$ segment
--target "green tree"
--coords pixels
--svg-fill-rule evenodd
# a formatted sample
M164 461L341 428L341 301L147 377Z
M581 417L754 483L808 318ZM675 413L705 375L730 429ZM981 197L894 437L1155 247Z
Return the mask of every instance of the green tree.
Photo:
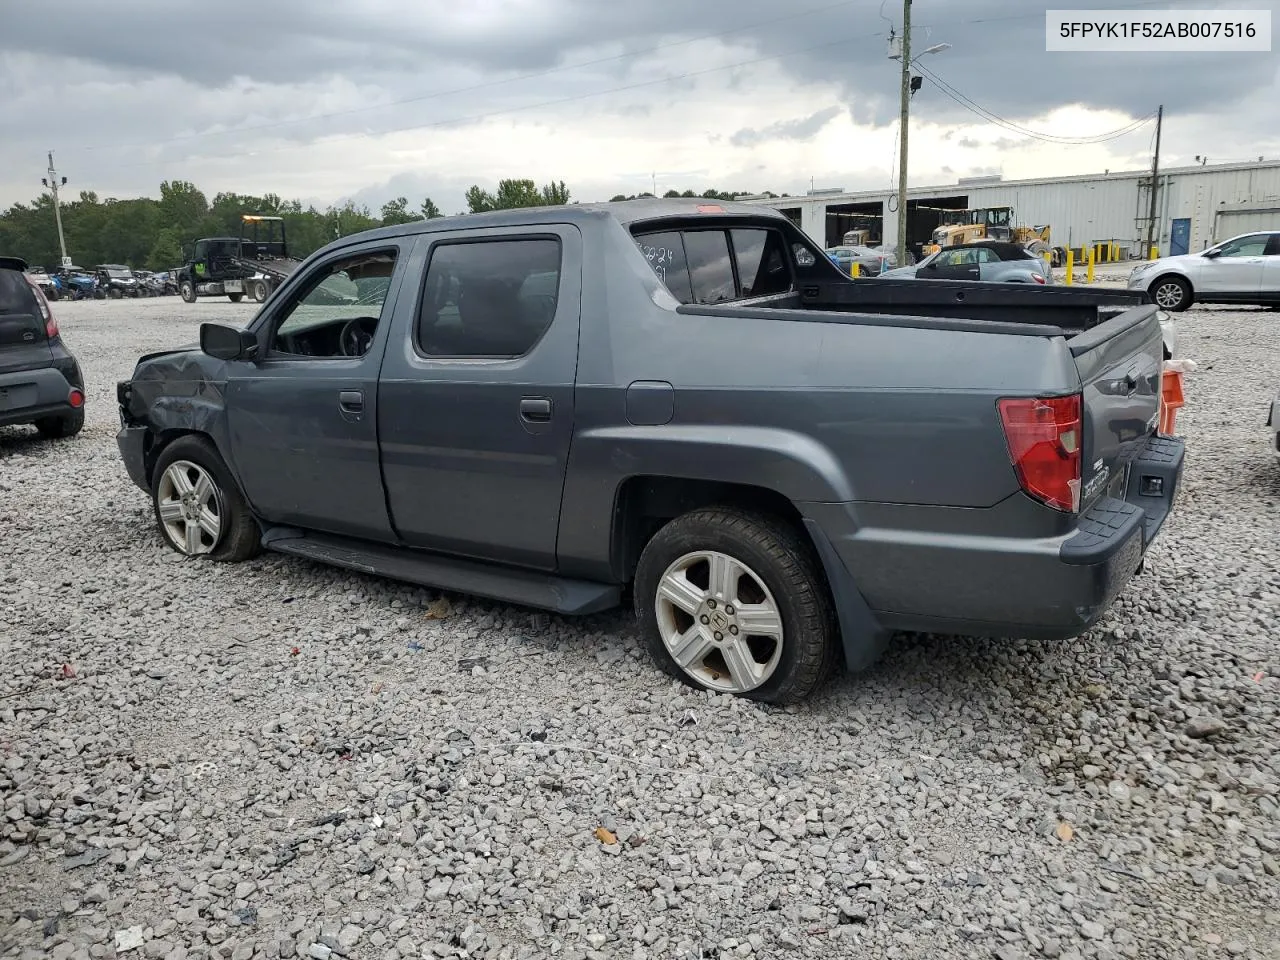
M163 181L160 186L160 206L163 219L167 224L183 227L194 227L208 212L208 205L205 195L192 183L185 181Z
M494 210L522 208L550 205L563 205L568 203L569 191L562 180L539 188L532 179L501 179L496 193L490 193L475 184L466 191L466 200L470 214Z
M408 210L408 199L402 196L383 204L380 213L382 225L393 225L411 222L420 219Z
M423 201L420 208L422 219L432 219L444 217L444 214L431 198L427 197Z
M174 227L165 227L157 235L147 258L148 268L155 270L170 269L180 265L184 261L181 238L178 229Z

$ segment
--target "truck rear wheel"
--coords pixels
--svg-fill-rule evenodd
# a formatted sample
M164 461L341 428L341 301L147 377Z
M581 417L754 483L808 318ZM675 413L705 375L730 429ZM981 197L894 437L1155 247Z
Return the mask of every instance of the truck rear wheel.
M642 551L635 577L634 606L650 653L665 672L691 686L777 704L795 703L809 696L834 670L838 653L838 629L828 589L810 545L787 522L735 508L717 507L694 510L664 525Z
M249 293L253 301L261 303L266 300L268 291L266 281L256 281L250 285Z
M197 297L194 285L190 280L183 280L179 286L179 292L183 300L188 303L194 303Z

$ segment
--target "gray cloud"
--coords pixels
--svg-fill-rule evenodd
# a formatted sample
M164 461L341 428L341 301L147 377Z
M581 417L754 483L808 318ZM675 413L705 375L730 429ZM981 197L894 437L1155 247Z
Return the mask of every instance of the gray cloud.
M216 18L177 14L171 0L119 0L104 17L98 0L61 0L57 16L62 23L92 23L92 30L51 29L47 11L26 3L6 10L0 40L0 105L6 134L0 142L0 205L33 196L45 150L53 145L78 182L119 196L154 190L159 179L195 171L233 186L257 177L307 194L387 188L396 173L381 156L376 170L308 171L308 153L293 147L344 136L355 159L370 136L412 126L431 134L475 125L486 115L533 117L551 125L610 115L653 124L672 102L702 103L709 119L694 132L711 143L724 136L744 152L769 141L803 141L843 111L859 126L884 129L898 120L898 64L885 56L890 17L901 16L897 0L808 0L803 8L767 0L649 0L642 6L583 0L531 0L504 6L359 0L317 9L310 0L220 0ZM1278 153L1276 59L1270 54L1045 54L1044 11L1061 0L914 0L915 47L946 41L952 48L918 62L954 88L949 92L928 77L912 101L913 127L983 123L959 98L968 97L992 114L1040 130L1048 111L1075 103L1141 117L1162 102L1166 109L1165 149L1171 157L1207 152L1240 157ZM831 105L799 119L776 121L778 105L758 123L719 128L708 85L744 85L767 69L784 71L808 106ZM1272 0L1118 0L1124 8L1275 8ZM1108 146L1117 157L1141 157L1150 142L1150 125ZM830 179L847 183L884 178L882 170L832 169ZM468 180L466 170L414 173L442 186ZM1007 130L993 146L1013 151L1027 140ZM779 171L759 188L801 189ZM767 178L745 155L740 176ZM991 141L963 135L955 143L968 150ZM869 161L851 153L843 162L856 168Z
M731 135L730 141L734 146L747 147L775 140L789 140L804 141L812 138L825 126L841 112L841 107L833 106L814 113L806 117L784 121L779 121L759 129L744 128Z

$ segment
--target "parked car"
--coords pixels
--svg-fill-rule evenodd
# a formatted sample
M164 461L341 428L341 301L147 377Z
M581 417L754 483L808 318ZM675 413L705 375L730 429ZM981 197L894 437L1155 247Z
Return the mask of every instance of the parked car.
M1181 311L1198 302L1280 306L1280 231L1242 234L1210 247L1199 253L1165 257L1139 264L1130 274L1127 288L1147 290L1152 300L1164 310Z
M942 279L951 280L1036 283L1046 285L1055 283L1051 269L1044 259L1031 254L1019 244L996 241L977 241L970 243L947 247L925 257L912 266L906 266L882 272L880 277L898 279Z
M860 276L874 277L887 269L892 269L897 266L896 257L892 252L865 246L837 246L827 250L828 255L844 273L849 273L854 262L858 263Z
M34 424L40 434L48 438L70 437L80 432L84 422L84 381L77 360L64 344L50 305L33 279L25 273L27 265L21 258L0 257L0 426Z
M177 283L171 271L159 271L150 274L145 281L151 296L156 296L172 295L177 293Z
M43 267L33 266L26 270L27 276L37 285L48 301L55 301L59 299L59 288L53 277Z
M93 298L102 299L106 293L100 289L95 275L79 266L59 266L51 275L59 286L59 297L77 300Z
M856 670L876 658L894 629L1054 638L1076 636L1098 621L1137 570L1175 501L1184 442L1158 436L1162 340L1155 307L1141 294L997 284L850 280L785 215L749 204L647 199L484 213L381 228L337 239L302 263L245 327L203 323L199 346L146 355L118 388L121 458L132 481L150 496L161 539L183 555L238 562L265 548L369 573L576 615L613 607L630 593L652 656L673 676L698 687L778 703L803 699L839 661ZM379 279L345 305L319 291Z
M99 289L109 298L136 297L141 296L141 284L128 266L117 264L104 264L94 267Z

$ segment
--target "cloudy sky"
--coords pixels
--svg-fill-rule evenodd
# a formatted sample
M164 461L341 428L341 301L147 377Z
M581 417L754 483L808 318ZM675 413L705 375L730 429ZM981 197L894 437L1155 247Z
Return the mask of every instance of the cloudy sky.
M709 187L799 193L811 187L888 188L895 180L899 65L887 58L888 30L901 22L902 0L343 0L220 0L215 4L143 0L61 0L55 5L5 0L0 17L0 208L35 197L50 148L71 192L91 188L102 197L156 196L161 179L191 179L207 192L277 193L323 205L350 197L376 208L393 196L432 197L447 213L460 212L466 187L508 177L566 180L575 200L606 199L614 193ZM955 177L998 172L1009 178L1136 168L1149 164L1153 123L1104 142L1078 145L1059 142L1121 130L1165 104L1162 164L1280 157L1280 57L1275 54L1046 54L1044 9L1076 5L1042 0L914 0L912 45L952 44L920 64L948 87L929 77L912 102L910 179L913 184L953 184ZM1276 12L1280 0L1093 0L1088 7L1130 9L1264 9Z

